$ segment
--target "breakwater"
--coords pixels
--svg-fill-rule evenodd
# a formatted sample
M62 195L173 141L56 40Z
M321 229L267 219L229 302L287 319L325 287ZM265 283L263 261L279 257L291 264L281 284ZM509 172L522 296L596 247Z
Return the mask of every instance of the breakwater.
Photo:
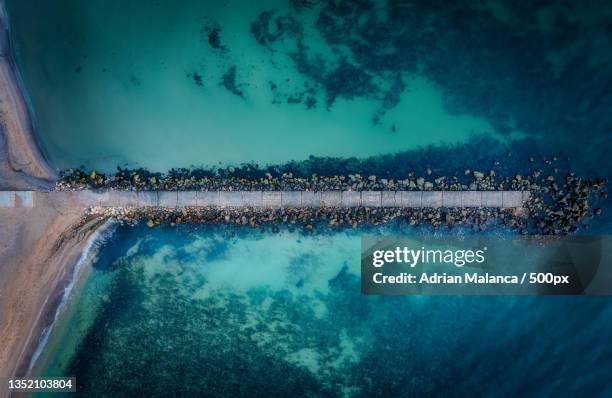
M52 195L58 200L75 201L86 207L153 207L172 208L195 207L237 207L266 208L337 207L438 208L521 208L531 195L528 191L321 191L317 192L313 191L145 191L84 190L80 191L58 191L46 192L24 191L0 191L0 204L4 207L20 207L15 198L27 198L27 207L33 207L38 195Z
M144 218L151 227L166 222L172 225L183 223L220 223L257 226L264 224L298 223L307 228L320 224L356 226L360 224L376 225L394 220L403 220L413 225L451 226L459 224L470 225L479 230L501 224L521 234L561 235L575 232L580 228L588 229L586 219L602 214L602 209L589 205L591 193L607 194L598 183L581 184L581 179L568 176L563 192L552 182L552 189L516 190L285 190L149 190L90 189L18 192L14 191L0 191L0 206L5 207L32 207L50 200L55 203L86 209L88 215L111 217L132 223ZM26 197L27 201L16 199Z
M236 222L243 225L244 212L250 209L262 209L251 224L263 219L284 220L296 217L309 226L313 219L343 220L350 224L373 220L383 222L396 218L407 219L412 224L452 225L457 224L471 224L481 229L500 220L519 233L551 235L566 234L589 228L589 220L603 213L600 203L607 199L606 178L583 177L576 174L557 156L537 158L530 156L524 160L525 167L507 167L497 160L490 169L467 167L458 169L445 162L457 156L447 149L437 154L435 167L418 167L414 162L426 163L426 159L418 157L419 152L408 152L392 156L364 159L311 158L306 161L261 167L256 164L211 168L172 169L166 174L142 169L118 168L113 174L80 168L61 171L55 191L76 192L87 190L103 192L118 199L108 199L107 203L117 203L121 214L128 208L140 211L130 211L129 219L147 217L150 222L165 221L172 223L189 221L206 222ZM213 206L214 211L197 211L187 217L167 210L172 208L179 209L194 203L199 206ZM471 159L482 151L464 154ZM113 210L98 212L115 217ZM480 142L490 148L494 148L491 142ZM297 208L299 214L284 211ZM135 207L141 203L148 203L146 207ZM516 214L508 215L507 208ZM273 213L268 209L282 209ZM375 218L370 215L378 209ZM166 209L165 214L158 209ZM149 192L158 192L153 196Z

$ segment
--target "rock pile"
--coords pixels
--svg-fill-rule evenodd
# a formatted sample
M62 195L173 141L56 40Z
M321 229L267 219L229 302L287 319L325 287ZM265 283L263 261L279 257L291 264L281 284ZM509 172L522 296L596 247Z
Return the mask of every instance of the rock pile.
M145 218L152 227L163 221L173 224L184 222L216 222L256 226L267 223L276 224L280 223L299 224L306 228L326 223L330 226L356 226L363 223L379 224L398 219L413 225L430 224L435 227L443 225L469 224L480 230L497 220L523 234L561 235L576 232L586 218L600 215L603 210L593 205L607 197L604 179L585 179L570 173L562 178L550 160L547 169L533 167L528 173L517 173L512 176L501 176L493 170L486 171L465 169L452 176L436 176L429 167L420 175L410 171L403 179L380 178L374 174L366 176L358 174L323 176L313 174L308 177L296 176L289 172L277 173L257 171L251 172L231 167L215 172L203 170L174 170L166 175L149 172L143 169L119 169L113 176L94 171L88 172L81 169L74 169L63 172L55 188L60 190L103 189L126 190L199 190L203 191L298 190L321 191L348 190L424 190L522 190L530 192L530 197L521 211L511 211L500 209L398 209L392 208L376 209L360 208L352 209L334 208L312 209L173 209L155 208L151 209L93 208L92 212L108 215L129 221Z
M527 234L527 220L514 210L507 209L425 209L385 208L302 208L263 209L247 208L188 208L174 209L157 207L151 208L94 207L89 209L89 216L113 217L121 221L132 224L144 219L149 227L165 224L172 226L183 223L222 223L243 226L260 227L277 231L281 225L308 230L321 227L342 228L356 228L363 225L371 226L385 224L391 222L403 223L414 226L430 225L435 228L443 226L466 225L482 230L490 226L502 224L515 228Z

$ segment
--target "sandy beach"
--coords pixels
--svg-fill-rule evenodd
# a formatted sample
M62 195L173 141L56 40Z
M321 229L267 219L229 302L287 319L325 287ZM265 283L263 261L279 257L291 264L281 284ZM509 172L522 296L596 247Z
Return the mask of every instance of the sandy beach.
M70 265L76 262L87 239L99 224L99 220L83 220L83 207L76 203L65 201L59 203L46 195L39 195L37 206L30 209L0 209L0 216L4 226L0 233L0 300L0 342L0 375L7 377L24 374L43 328L48 325L49 320L47 315L54 310L53 300L70 270Z
M48 164L37 142L27 104L15 66L11 57L4 0L0 3L0 189L22 190L27 189L36 190L34 207L28 208L0 208L0 307L0 377L24 376L43 329L48 325L58 293L63 289L63 284L88 238L102 221L101 219L84 219L85 206L69 196L58 199L44 193L52 187L57 176L55 169ZM3 387L0 391L0 398L9 394Z
M37 190L33 207L0 208L0 222L3 226L0 233L0 377L24 376L41 335L53 318L60 294L89 237L103 220L99 218L93 219L84 219L84 213L86 206L75 197L66 194L60 198ZM2 179L5 184L9 181L14 188L28 187L38 180L22 173L13 173L10 180ZM2 152L0 159L6 165L6 152ZM6 396L8 392L3 387L0 391L0 397Z
M27 103L27 95L24 91L19 74L12 57L10 41L8 31L8 24L4 1L0 1L0 128L3 133L0 138L0 188L10 189L49 188L57 176L57 172L46 160L37 142L32 120Z

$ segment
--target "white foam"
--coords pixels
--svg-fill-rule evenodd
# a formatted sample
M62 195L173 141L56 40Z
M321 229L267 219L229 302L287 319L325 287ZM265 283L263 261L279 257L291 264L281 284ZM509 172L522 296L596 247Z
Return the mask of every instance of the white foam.
M86 243L81 254L74 267L69 283L65 286L60 303L56 309L52 323L44 329L41 335L37 346L33 354L28 367L27 373L29 375L44 349L49 338L69 299L75 285L79 279L80 274L85 265L91 263L102 244L111 236L114 231L112 227L116 225L115 219L109 219L99 228L91 234Z

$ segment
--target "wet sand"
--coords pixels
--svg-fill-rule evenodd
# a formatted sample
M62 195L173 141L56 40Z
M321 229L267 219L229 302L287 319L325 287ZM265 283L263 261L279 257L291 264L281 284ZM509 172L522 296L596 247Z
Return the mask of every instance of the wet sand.
M2 132L0 140L0 188L26 189L33 188L50 188L57 177L57 172L47 162L38 144L27 104L27 98L23 91L20 77L11 54L7 17L4 1L0 0L0 128Z
M43 329L48 323L54 300L73 264L79 258L81 249L98 224L99 219L86 221L84 217L84 206L70 198L58 198L42 193L37 196L37 204L31 208L0 208L0 307L0 378L5 377L23 376ZM4 1L0 1L0 189L34 189L43 190L52 188L57 175L53 167L48 164L38 145L26 101L10 52L10 43L6 29L7 24ZM0 397L8 396L8 392L3 385L0 389Z
M39 204L32 208L0 209L0 216L3 226L0 232L0 317L0 375L4 377L19 376L24 375L43 329L48 325L50 319L48 315L53 312L53 302L59 290L63 289L63 282L70 272L71 264L75 264L87 239L99 224L96 219L87 221L83 218L84 210L79 204L68 201L59 202L46 195L39 195Z

